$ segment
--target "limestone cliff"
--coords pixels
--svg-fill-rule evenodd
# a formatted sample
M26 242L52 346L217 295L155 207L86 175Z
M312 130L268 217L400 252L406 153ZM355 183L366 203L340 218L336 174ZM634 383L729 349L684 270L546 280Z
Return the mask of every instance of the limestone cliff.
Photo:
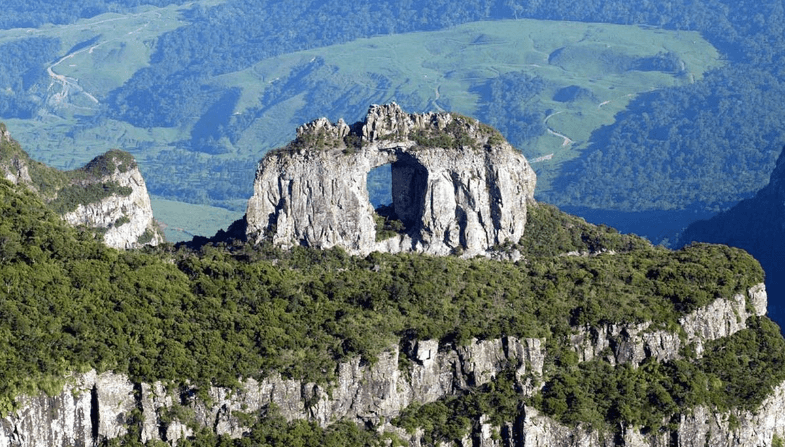
M260 415L273 404L287 420L308 419L324 426L342 418L393 433L415 446L424 445L422 432L409 433L388 423L411 403L427 403L486 384L503 371L513 370L521 393L530 396L538 391L547 357L544 340L507 337L494 340L472 340L466 347L442 346L435 340L421 340L390 347L373 365L362 365L358 359L339 365L336 381L325 386L272 376L259 381L247 378L237 389L209 388L206 399L200 399L195 389L156 383L134 383L122 374L89 372L72 376L60 395L21 397L16 411L0 420L0 446L95 445L124 435L133 427L142 442L161 440L174 445L203 426L235 439L250 430L242 415ZM642 433L635 427L624 428L619 439L588 428L564 426L530 407L522 408L518 418L496 427L481 417L462 445L485 446L670 446L715 445L731 446L770 445L774 436L785 437L785 386L784 382L754 411L734 409L720 414L702 406L678 417L678 423L668 432ZM681 329L687 333L687 342L702 342L723 337L745 328L746 317L765 314L766 292L761 284L730 300L720 299L680 319ZM679 358L678 343L652 342L654 338L678 340L678 335L639 327L624 340L614 339L615 328L574 328L573 349L586 353L586 334L611 334L592 349L599 352L609 346L617 362L638 362L650 356L661 360Z
M361 365L359 359L340 365L336 382L326 386L285 379L275 375L259 382L252 379L245 380L239 389L210 388L208 401L197 399L195 390L169 387L161 383L135 385L124 375L91 372L74 376L61 394L51 397L43 396L22 398L18 410L0 421L0 447L13 446L92 445L124 435L133 422L134 412L141 413L141 441L162 440L175 444L199 427L211 427L219 434L239 437L250 428L242 423L237 413L257 414L274 403L286 419L311 419L324 426L344 417L360 423L376 423L396 417L403 408L414 402L427 403L456 392L487 383L501 370L514 366L522 382L531 383L531 377L541 376L545 354L543 340L534 339L520 340L510 337L503 340L476 341L465 347L441 349L436 340L416 342L403 354L396 345L381 355L373 366ZM399 358L402 354L412 361L406 372L399 369Z
M23 184L28 186L31 190L37 191L29 171L30 158L22 151L17 142L13 140L5 124L0 123L0 173L5 179L10 181L15 184Z
M517 243L524 231L527 205L533 198L536 176L524 157L514 149L494 130L470 118L448 113L407 114L395 104L371 107L364 121L350 126L341 121L334 125L323 118L300 127L295 141L285 148L270 153L260 163L254 185L254 193L247 207L248 237L258 241L266 238L283 247L299 245L323 248L338 246L353 254L366 254L373 251L396 253L409 251L440 255L459 252L468 256L492 254L494 247L508 242ZM392 181L392 208L386 217L401 222L398 233L377 238L377 216L368 198L367 175L372 169L391 163Z
M578 327L572 337L572 348L578 353L580 361L589 361L600 356L612 364L630 363L637 365L650 356L660 361L676 359L682 346L692 344L698 358L703 354L705 342L727 337L747 327L746 322L749 317L766 315L768 295L764 286L760 284L749 289L746 294L737 294L729 299L719 298L708 305L680 318L679 323L683 332L682 336L676 333L650 328L650 323L646 322L638 324L613 324L596 327Z
M108 246L121 249L137 248L146 245L156 245L164 240L154 220L151 202L144 180L134 160L128 156L119 154L119 151L112 151L94 160L90 164L102 164L113 168L110 172L106 172L98 178L90 179L87 184L113 185L117 191L96 200L86 200L82 203L78 203L75 210L67 212L62 217L72 225L83 225L104 230L103 239Z
M25 185L29 189L37 193L71 225L81 225L97 229L108 246L121 249L137 248L146 245L156 245L164 240L154 220L150 199L145 182L133 157L126 152L114 150L95 158L84 167L73 171L61 171L32 160L11 137L5 126L0 124L0 174L12 183Z

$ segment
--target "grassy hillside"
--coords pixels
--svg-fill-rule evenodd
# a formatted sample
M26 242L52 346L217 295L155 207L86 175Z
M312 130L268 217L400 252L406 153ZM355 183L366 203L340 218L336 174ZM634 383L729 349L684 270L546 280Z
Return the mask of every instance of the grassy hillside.
M221 229L226 230L231 223L243 217L244 211L232 211L222 208L192 204L152 197L151 202L155 219L163 223L162 227L167 241L174 243L184 241L190 241L195 236L212 236Z

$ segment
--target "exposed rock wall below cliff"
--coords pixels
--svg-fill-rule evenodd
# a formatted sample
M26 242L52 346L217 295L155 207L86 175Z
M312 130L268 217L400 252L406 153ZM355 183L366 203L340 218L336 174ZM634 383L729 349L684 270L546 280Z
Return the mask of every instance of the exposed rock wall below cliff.
M98 445L101 441L125 435L132 421L138 421L142 442L161 440L174 445L199 427L210 427L218 434L239 437L249 430L237 415L241 413L260 415L273 404L287 420L308 419L325 426L337 420L346 419L399 434L413 446L422 445L422 432L410 434L388 423L411 403L426 403L488 383L501 372L512 369L523 393L531 396L539 390L546 358L545 340L506 338L473 342L461 347L442 346L435 340L422 340L407 344L403 350L396 345L380 355L376 364L362 365L359 359L339 365L336 380L328 385L301 382L274 375L259 381L247 378L237 390L213 387L207 391L208 400L199 399L195 389L171 388L162 383L134 383L126 376L109 372L74 375L61 394L53 396L21 397L16 411L0 420L0 446ZM695 439L713 440L709 445L745 446L750 445L769 445L774 435L785 436L785 384L781 384L756 412L736 410L716 415L702 406L681 417L678 429L668 434L654 433L641 434L635 427L624 429L621 440L590 430L563 426L532 408L524 408L519 418L500 427L493 426L484 419L476 421L465 445L494 446L601 446L612 445L653 446L694 445ZM575 328L572 347L585 361L603 352L617 362L639 362L651 356L661 360L679 358L679 335L638 325L633 328L612 327L592 329ZM729 300L719 299L680 320L687 342L702 342L727 336L745 328L748 316L765 314L766 292L761 284ZM730 424L731 416L741 423Z
M692 344L698 357L702 355L705 342L727 337L747 327L746 322L749 317L765 315L767 310L767 293L762 283L749 289L746 294L737 294L729 299L721 298L683 317L679 321L683 335L659 329L652 330L648 322L637 324L611 324L598 327L578 327L572 337L572 347L578 354L580 361L589 361L598 357L603 358L612 364L631 363L637 366L648 357L653 357L660 361L677 359L682 346Z
M487 383L500 371L513 367L523 383L530 377L541 375L545 356L543 340L534 339L519 340L509 337L502 340L476 341L467 346L440 351L437 341L419 341L411 347L411 365L406 372L399 369L400 352L397 346L382 354L374 365L361 365L359 359L339 365L337 380L328 387L273 376L260 381L246 379L238 390L210 388L208 402L197 399L193 390L171 389L161 383L135 385L126 376L112 373L76 375L59 396L22 397L17 411L0 421L0 446L98 445L102 441L124 435L135 411L141 414L142 441L161 440L176 444L178 440L193 433L193 427L213 427L217 433L239 438L248 428L241 424L235 412L256 414L274 404L286 419L311 419L324 426L343 418L362 423L391 419L412 402L427 403L461 390ZM165 417L174 407L188 407L188 420L172 419Z

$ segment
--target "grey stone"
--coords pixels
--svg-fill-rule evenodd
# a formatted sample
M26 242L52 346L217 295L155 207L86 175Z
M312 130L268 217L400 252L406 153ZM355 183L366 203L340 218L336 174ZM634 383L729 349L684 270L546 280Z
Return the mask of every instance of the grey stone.
M154 246L164 241L155 223L150 199L145 182L137 166L122 172L118 166L114 172L98 180L98 183L115 182L122 187L131 187L132 193L126 196L114 194L97 202L78 205L77 209L63 215L63 219L72 225L83 225L106 230L103 237L106 244L111 247L121 249L138 248L145 245ZM153 234L152 240L140 244L139 238L147 231ZM122 217L129 221L121 225L115 225Z
M467 256L492 255L496 246L509 242L517 243L523 234L528 203L532 202L536 176L524 157L501 138L497 132L473 119L447 113L407 114L395 104L371 107L364 121L350 127L341 121L333 125L323 118L300 127L297 132L298 138L288 147L268 154L260 163L254 184L254 193L247 207L248 236L257 242L267 238L282 247L301 245L321 248L342 247L350 253L364 255L373 251L396 253L411 251L444 256L457 251ZM367 175L373 168L391 163L393 209L406 228L401 233L382 241L376 241L375 212L368 199ZM348 135L363 143L359 148L345 142Z

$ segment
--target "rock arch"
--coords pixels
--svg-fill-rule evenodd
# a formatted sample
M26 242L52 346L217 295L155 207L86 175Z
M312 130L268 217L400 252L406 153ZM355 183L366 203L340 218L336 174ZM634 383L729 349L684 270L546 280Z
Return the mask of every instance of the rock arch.
M324 248L339 246L354 254L366 254L373 251L394 252L412 251L440 255L460 252L468 256L489 254L496 245L519 240L524 231L527 204L532 201L536 177L525 158L505 141L497 131L470 118L448 113L407 114L395 104L370 107L365 120L350 126L341 120L334 124L323 118L299 127L296 139L287 146L270 153L260 162L246 216L249 239L260 241L266 237L282 247L302 245ZM405 231L377 241L376 214L368 199L367 176L372 169L391 163L393 207L395 216L403 222Z

